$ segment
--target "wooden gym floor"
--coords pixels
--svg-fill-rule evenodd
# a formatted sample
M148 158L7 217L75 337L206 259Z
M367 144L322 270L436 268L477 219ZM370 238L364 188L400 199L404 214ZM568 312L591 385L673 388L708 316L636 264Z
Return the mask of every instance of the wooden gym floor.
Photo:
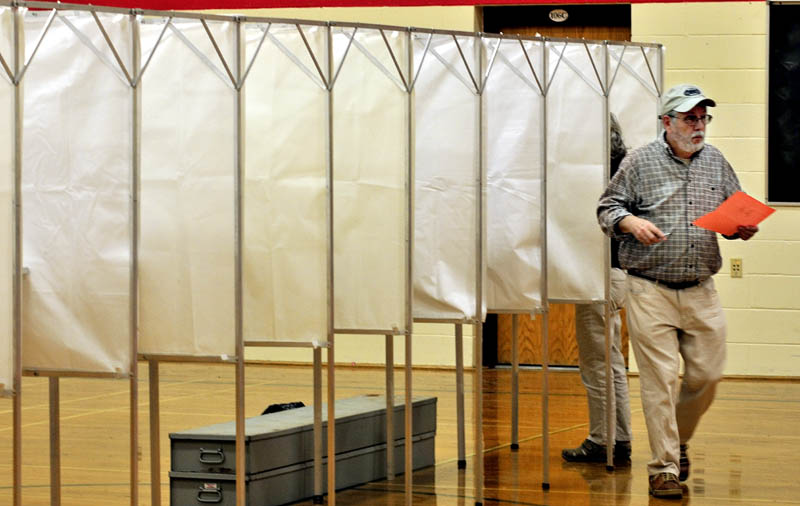
M649 453L636 376L630 379L634 429L633 464L608 473L603 464L567 464L560 457L561 448L578 445L586 435L586 399L577 371L550 370L550 491L541 489L541 373L535 369L520 371L520 450L510 451L510 370L485 370L484 380L485 504L556 505L611 505L682 504L678 501L656 500L648 497L646 465ZM684 504L713 505L800 504L800 381L724 380L689 449L693 465ZM61 379L62 505L67 506L124 506L130 504L128 458L129 382L117 380L65 378ZM226 365L164 363L160 365L162 505L169 504L169 432L232 420L234 416L234 367ZM413 394L438 397L436 466L414 473L414 505L474 505L472 469L472 374L465 376L468 468L459 472L456 462L455 372L415 370ZM49 505L49 468L48 379L28 377L23 379L23 505ZM270 403L300 401L312 404L311 367L248 365L246 369L246 415L255 416ZM403 476L394 480L371 483L337 493L338 505L404 505ZM12 504L12 400L0 398L0 505ZM339 368L336 374L337 399L367 393L383 393L384 377L382 368ZM150 492L147 363L140 363L140 469L139 505L150 505ZM395 370L396 394L403 395L403 370Z

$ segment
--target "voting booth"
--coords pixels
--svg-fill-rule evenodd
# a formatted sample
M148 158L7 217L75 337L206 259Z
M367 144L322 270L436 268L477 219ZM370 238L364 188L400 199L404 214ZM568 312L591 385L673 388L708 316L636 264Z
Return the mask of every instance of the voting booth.
M33 2L25 6L0 1L0 104L7 113L0 128L0 393L19 398L20 374L49 375L57 404L57 378L73 376L127 379L131 384L132 447L137 445L137 359L149 360L151 388L158 388L158 361L215 361L236 365L236 459L244 458L244 346L299 346L314 351L315 431L321 432L321 351L328 351L328 421L335 420L334 334L362 334L365 346L376 345L375 335L387 337L387 371L394 365L388 350L393 335L406 338L406 403L411 403L411 337L415 321L474 325L477 360L480 364L480 326L487 312L546 314L548 301L604 303L608 300L608 243L594 221L594 205L608 179L608 117L618 116L630 149L655 138L662 77L659 45L515 37L382 26L117 9ZM411 487L412 419L405 410L405 486ZM321 436L315 442L314 496L322 495ZM482 455L480 391L475 393L475 451ZM151 395L151 442L158 437L157 393ZM402 438L393 432L392 409L387 410L388 442ZM328 465L328 491L334 494L335 465ZM482 497L480 462L475 469L477 497ZM151 476L158 487L157 446ZM335 437L328 437L328 454L335 452ZM394 472L392 452L387 452L389 473ZM132 495L139 478L133 470ZM237 492L245 482L237 473Z

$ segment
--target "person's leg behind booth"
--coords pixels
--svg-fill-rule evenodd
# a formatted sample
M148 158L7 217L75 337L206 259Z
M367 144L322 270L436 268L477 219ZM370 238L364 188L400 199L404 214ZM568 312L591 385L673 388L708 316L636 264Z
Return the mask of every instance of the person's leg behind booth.
M630 462L632 434L627 369L622 349L622 326L621 309L625 306L626 296L626 274L622 269L614 268L611 271L611 297L613 305L614 319L612 330L612 338L611 365L614 378L614 386L616 415L615 446L615 463L622 464Z
M589 412L589 436L576 448L562 450L562 457L569 462L606 462L606 399L605 380L606 376L605 361L605 324L604 320L605 308L604 304L576 304L576 339L578 344L581 379L586 389ZM616 422L614 460L617 464L629 462L630 456L631 424L628 391L627 373L621 348L621 325L620 310L625 300L625 272L617 268L611 270L611 299L612 321L610 327L612 342L611 360L614 386L614 405L610 408L616 412Z

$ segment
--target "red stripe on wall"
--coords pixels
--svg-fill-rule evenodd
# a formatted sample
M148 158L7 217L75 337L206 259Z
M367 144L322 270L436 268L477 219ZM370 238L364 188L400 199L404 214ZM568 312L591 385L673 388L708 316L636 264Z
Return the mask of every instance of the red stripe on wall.
M189 11L215 9L293 8L346 7L388 7L498 5L538 5L545 4L554 5L628 3L632 4L649 3L659 3L738 2L745 2L753 0L595 0L571 0L561 3L550 0L108 0L92 1L70 0L66 3L102 5L114 7L137 8L155 10L185 10ZM757 0L761 4L767 0Z

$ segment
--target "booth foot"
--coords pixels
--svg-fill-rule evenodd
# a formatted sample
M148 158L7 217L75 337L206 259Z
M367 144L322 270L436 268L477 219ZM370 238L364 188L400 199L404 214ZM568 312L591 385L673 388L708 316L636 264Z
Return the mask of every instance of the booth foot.
M313 498L313 504L323 504L323 496L321 495L314 495Z
M510 447L512 451L516 451L519 450L519 444L517 443L512 443L510 446Z
M550 488L550 484L548 483L542 483L542 489L545 490L549 490Z
M457 464L457 468L460 469L465 469L467 468L467 464L466 460L458 460Z

